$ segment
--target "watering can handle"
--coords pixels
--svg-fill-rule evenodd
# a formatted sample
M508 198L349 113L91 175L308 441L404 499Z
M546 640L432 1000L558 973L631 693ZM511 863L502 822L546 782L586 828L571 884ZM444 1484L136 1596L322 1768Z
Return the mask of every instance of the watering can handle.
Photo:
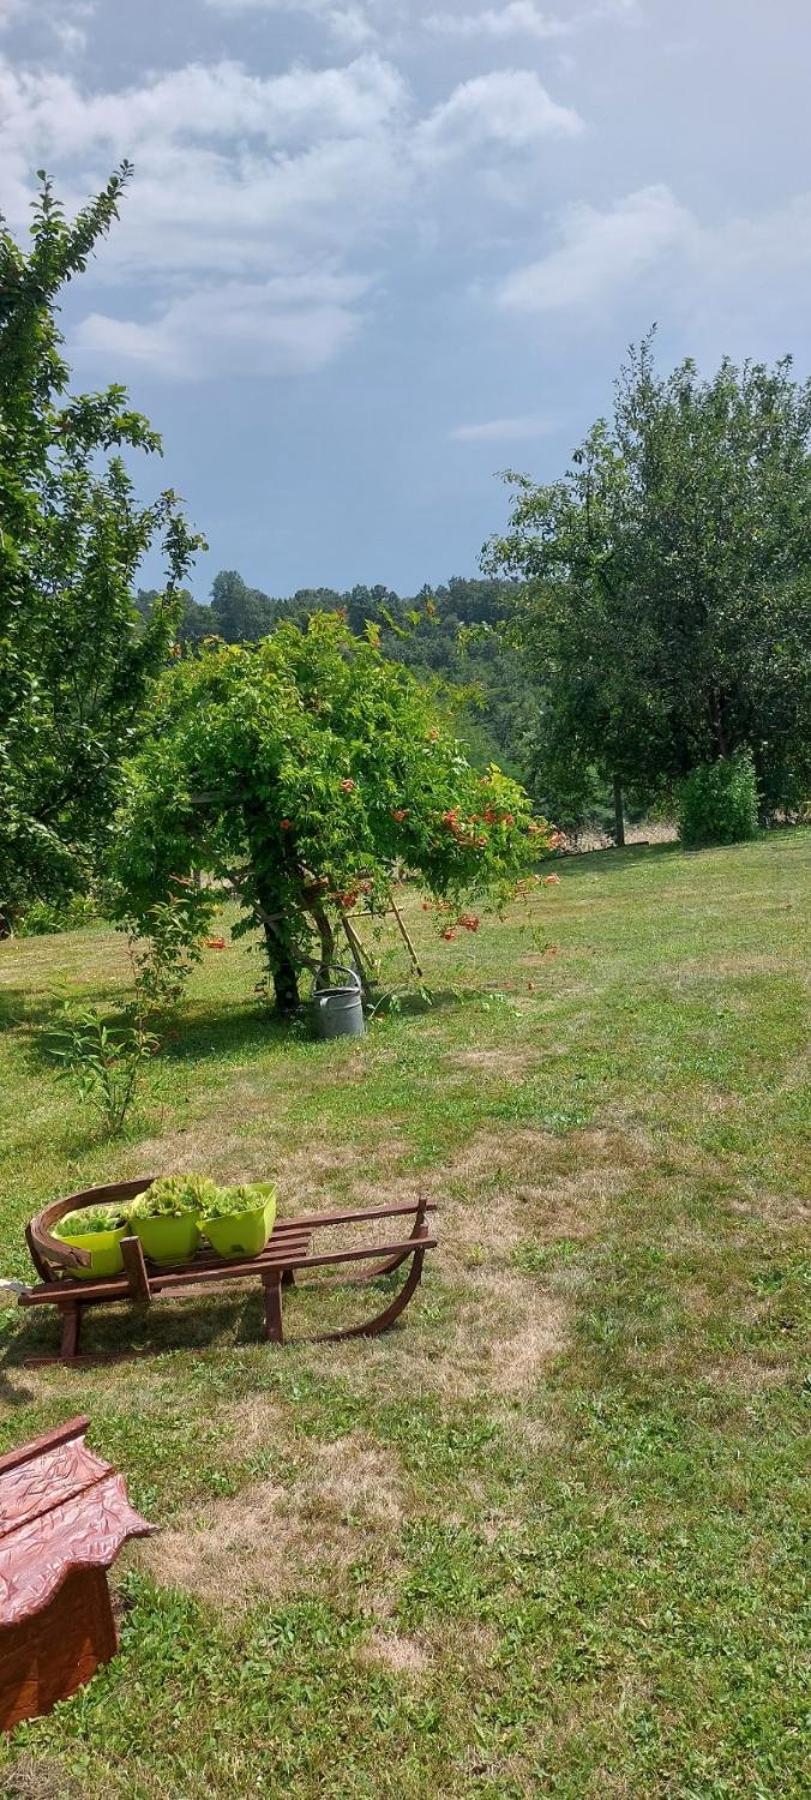
M358 991L362 991L362 984L361 979L357 972L353 967L349 967L336 963L332 963L329 968L342 975L347 976L352 983L354 983ZM319 989L316 981L315 988L315 993L329 991L326 989Z

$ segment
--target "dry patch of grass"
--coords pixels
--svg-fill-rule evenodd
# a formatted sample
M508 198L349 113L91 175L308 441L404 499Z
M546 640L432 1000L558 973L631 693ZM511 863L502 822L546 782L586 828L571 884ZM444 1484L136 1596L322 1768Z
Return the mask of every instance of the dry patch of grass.
M288 1480L280 1478L254 1483L232 1497L211 1503L137 1549L134 1557L160 1584L189 1591L221 1611L240 1610L257 1595L332 1594L351 1564L372 1550L378 1563L393 1557L403 1513L402 1482L394 1455L357 1432L334 1442L298 1444L296 1465Z
M3 1771L2 1775L4 1800L80 1800L83 1791L79 1781L70 1776L58 1758L50 1756L42 1758L24 1754L19 1757L14 1766Z
M361 1663L384 1668L394 1674L417 1680L424 1675L430 1666L432 1658L427 1649L414 1638L378 1629L373 1632L358 1649L358 1659Z
M529 1048L519 1049L508 1047L469 1050L451 1055L447 1059L454 1068L467 1069L506 1079L521 1079L535 1067L539 1060L538 1054Z
M679 964L676 977L677 985L696 984L702 987L716 978L724 979L768 975L805 974L805 970L799 959L788 953L784 956L749 950L742 950L731 955L706 956ZM730 993L725 994L725 1004L730 1005Z
M369 1157L361 1158L356 1144L325 1143L309 1140L282 1146L282 1131L276 1138L267 1127L268 1094L257 1090L252 1097L229 1088L221 1104L222 1119L212 1117L140 1143L132 1163L134 1172L158 1170L168 1175L202 1168L214 1179L226 1183L260 1180L278 1180L284 1218L300 1212L337 1209L342 1203L335 1186L345 1188L349 1183L354 1193L363 1186L350 1181L360 1162L372 1160L380 1167L390 1166L406 1153L401 1138L376 1139ZM255 1138L248 1134L252 1125L259 1122L262 1128Z
M522 1239L590 1238L599 1232L609 1204L631 1177L651 1160L651 1153L640 1133L588 1130L571 1133L566 1141L540 1130L479 1131L439 1178L454 1197L441 1209L451 1249L477 1244L490 1253L509 1254Z
M498 1408L505 1400L526 1399L541 1386L545 1372L566 1347L575 1295L564 1271L554 1288L514 1269L514 1253L528 1241L544 1244L563 1239L589 1241L598 1235L619 1189L652 1158L643 1136L611 1130L574 1132L566 1141L540 1130L482 1130L442 1169L383 1183L363 1182L357 1195L364 1204L416 1199L420 1188L438 1201L432 1224L440 1243L426 1264L425 1298L429 1307L440 1282L445 1284L449 1322L423 1323L419 1334L407 1326L379 1343L311 1347L305 1353L313 1366L385 1401L405 1392L438 1396L449 1406L483 1397ZM426 1354L425 1331L431 1331L431 1346Z
M487 1394L524 1399L536 1389L545 1369L564 1350L567 1341L570 1309L562 1297L541 1291L535 1281L512 1272L479 1270L473 1274L448 1349L433 1366L435 1384L447 1399L455 1402Z
M734 1353L719 1361L704 1366L701 1371L701 1379L712 1388L746 1397L752 1396L771 1388L790 1385L796 1378L796 1371L784 1362L770 1362L753 1355Z

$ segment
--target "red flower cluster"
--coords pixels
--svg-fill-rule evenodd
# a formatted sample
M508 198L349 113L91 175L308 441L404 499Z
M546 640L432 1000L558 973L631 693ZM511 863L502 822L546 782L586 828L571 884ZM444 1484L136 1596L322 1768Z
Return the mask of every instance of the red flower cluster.
M452 941L456 936L456 930L451 927L446 927L440 934L441 938L446 941Z
M354 790L356 784L354 780L350 778L342 778L340 785L344 792L348 793Z
M292 829L292 824L291 819L285 818L280 821L280 829L283 831L288 831Z
M401 824L408 815L409 809L403 808L396 808L391 810L391 817L396 822Z
M458 844L464 848L485 847L488 841L485 834L477 835L469 829L474 824L479 815L472 815L467 822L467 827L460 821L458 808L453 808L442 815L442 823L446 825L454 836Z
M458 925L468 931L475 932L479 929L480 921L478 916L470 914L462 914L458 920Z

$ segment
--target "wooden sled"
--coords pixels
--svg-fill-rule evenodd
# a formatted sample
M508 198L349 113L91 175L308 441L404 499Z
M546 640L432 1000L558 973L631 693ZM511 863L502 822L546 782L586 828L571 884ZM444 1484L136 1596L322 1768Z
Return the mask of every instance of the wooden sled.
M157 1298L228 1280L259 1279L264 1293L264 1338L277 1344L284 1342L282 1288L304 1284L308 1270L372 1264L342 1276L333 1285L365 1286L409 1264L403 1286L382 1310L360 1324L296 1341L325 1342L378 1334L389 1329L404 1310L419 1285L426 1252L436 1246L437 1239L429 1234L426 1215L436 1207L424 1197L409 1203L302 1216L277 1222L262 1254L246 1259L227 1259L205 1250L180 1267L159 1268L146 1261L139 1238L133 1235L122 1240L124 1274L99 1278L75 1277L76 1267L89 1265L87 1254L51 1236L51 1229L69 1210L97 1203L125 1205L148 1187L153 1177L83 1191L48 1205L27 1225L26 1238L40 1282L18 1296L21 1307L56 1306L62 1319L60 1352L26 1359L26 1366L114 1360L122 1353L80 1354L82 1319L86 1308L119 1303L150 1304ZM328 1229L414 1218L410 1234L384 1243L353 1244L323 1252L311 1247L316 1233Z

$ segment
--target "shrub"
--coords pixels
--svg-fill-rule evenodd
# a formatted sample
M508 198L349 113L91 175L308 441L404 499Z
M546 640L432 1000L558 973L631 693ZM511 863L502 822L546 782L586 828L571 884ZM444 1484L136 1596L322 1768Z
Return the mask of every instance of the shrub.
M16 928L18 936L25 937L70 931L94 922L99 917L97 905L91 896L77 893L61 903L53 903L43 899L32 901L27 907Z
M135 1199L128 1209L130 1219L141 1219L158 1217L175 1218L205 1212L218 1193L216 1186L211 1180L199 1175L163 1177L151 1184L149 1188Z
M751 753L746 749L730 757L696 767L686 778L681 787L679 810L679 828L682 841L687 845L712 844L730 844L750 839L756 834L758 821L758 801L756 777Z
M155 1053L158 1041L145 1028L140 1017L121 1027L108 1027L93 1009L74 1011L66 1006L61 1027L49 1035L48 1052L60 1066L60 1079L71 1079L76 1083L82 1102L93 1107L100 1115L104 1126L112 1134L122 1131L128 1113L134 1102L145 1064Z

